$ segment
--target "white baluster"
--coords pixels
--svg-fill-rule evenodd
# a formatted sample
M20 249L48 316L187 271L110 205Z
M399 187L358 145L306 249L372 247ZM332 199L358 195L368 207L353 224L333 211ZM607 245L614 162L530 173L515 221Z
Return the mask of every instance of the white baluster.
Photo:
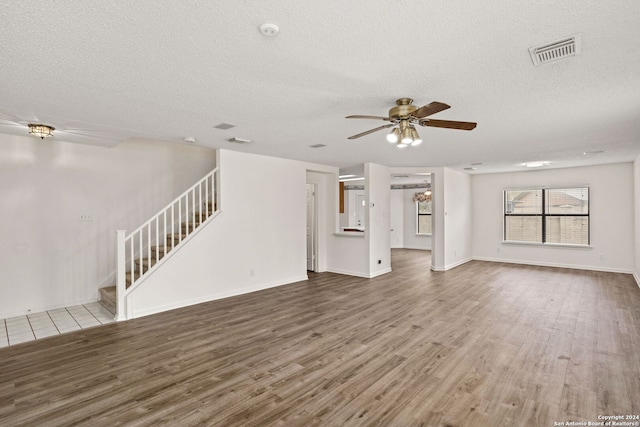
M117 260L116 283L116 320L120 321L122 320L126 320L125 313L125 309L126 277L126 230L117 230Z

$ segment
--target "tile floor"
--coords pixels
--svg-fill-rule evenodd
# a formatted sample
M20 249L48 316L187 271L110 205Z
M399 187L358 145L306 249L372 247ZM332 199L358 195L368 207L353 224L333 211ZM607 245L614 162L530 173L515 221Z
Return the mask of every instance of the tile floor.
M63 333L114 322L114 315L98 302L64 308L4 319L0 319L0 348Z

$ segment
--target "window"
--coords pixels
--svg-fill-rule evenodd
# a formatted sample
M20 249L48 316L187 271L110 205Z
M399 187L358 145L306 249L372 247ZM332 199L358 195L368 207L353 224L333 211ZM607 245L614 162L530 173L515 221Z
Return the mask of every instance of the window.
M432 234L431 212L431 200L427 201L416 201L417 223L417 234Z
M549 244L589 245L590 241L589 228L589 188L585 187L573 188L551 189L547 188L537 189L509 189L504 191L504 241Z

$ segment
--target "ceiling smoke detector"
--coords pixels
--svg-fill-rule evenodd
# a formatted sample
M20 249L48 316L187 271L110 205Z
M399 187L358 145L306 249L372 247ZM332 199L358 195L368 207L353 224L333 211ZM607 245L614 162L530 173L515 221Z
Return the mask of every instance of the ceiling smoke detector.
M261 25L260 25L259 29L261 33L265 36L270 37L277 35L279 32L279 28L277 25L269 23L265 23Z
M560 61L577 55L581 53L581 34L577 34L545 44L532 47L529 50L534 65L537 66L548 63Z

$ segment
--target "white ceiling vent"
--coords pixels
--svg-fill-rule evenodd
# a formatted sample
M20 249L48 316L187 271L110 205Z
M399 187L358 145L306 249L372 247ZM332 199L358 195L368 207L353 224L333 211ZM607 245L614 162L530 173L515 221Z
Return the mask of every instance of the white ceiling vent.
M577 55L581 53L581 33L539 46L531 47L529 50L533 63L537 66L539 65L558 61Z
M215 128L225 130L230 129L236 126L228 123L221 123L213 127Z
M233 143L241 144L250 143L253 141L246 139L239 138L233 137L229 139L227 139L228 142Z

